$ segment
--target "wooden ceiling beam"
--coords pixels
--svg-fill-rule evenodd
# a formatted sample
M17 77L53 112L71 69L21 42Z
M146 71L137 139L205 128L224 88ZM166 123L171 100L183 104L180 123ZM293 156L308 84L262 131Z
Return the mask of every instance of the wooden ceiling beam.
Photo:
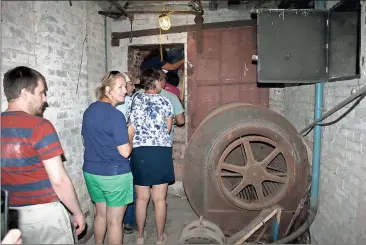
M213 23L204 23L202 29L205 30L218 29L229 28L249 26L253 26L257 24L255 20L240 20L238 21L219 22ZM196 24L190 24L192 25L173 26L167 31L162 31L162 34L168 34L186 32L196 31ZM160 34L160 30L159 28L155 28L153 29L149 29L133 31L132 32L132 37L138 37L147 36L158 35ZM112 32L112 40L115 39L115 40L122 39L130 38L131 36L131 31L126 31L128 32Z

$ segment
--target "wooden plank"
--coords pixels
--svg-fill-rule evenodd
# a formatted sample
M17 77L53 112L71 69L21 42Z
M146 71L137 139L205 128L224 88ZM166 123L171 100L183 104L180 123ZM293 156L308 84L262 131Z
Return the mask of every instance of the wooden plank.
M275 209L261 221L256 225L253 227L249 225L245 230L247 231L247 234L245 235L234 244L241 244L243 243L253 234L269 220L278 213L278 209ZM254 223L250 223L253 224L254 226Z
M282 209L283 208L278 205L276 205L271 208L265 209L261 211L259 215L254 218L244 229L236 233L227 239L228 244L241 244L251 236L256 231L261 227L269 220L278 213L278 211Z
M221 29L228 28L241 27L248 26L252 26L256 25L256 24L255 20L242 20L238 21L231 21L225 22L209 23L203 24L203 30ZM190 24L192 25L173 26L167 31L162 31L162 34L167 34L187 32L192 32L196 31L196 25L194 24ZM132 37L140 37L145 36L160 35L160 31L159 27L154 29L148 29L142 30L132 31ZM112 39L123 39L130 38L131 32L129 31L127 32L112 32Z

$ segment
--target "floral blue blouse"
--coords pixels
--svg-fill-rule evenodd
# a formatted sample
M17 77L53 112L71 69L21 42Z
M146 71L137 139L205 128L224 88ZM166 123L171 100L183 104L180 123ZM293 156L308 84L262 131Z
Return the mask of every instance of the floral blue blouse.
M171 147L172 143L167 126L167 119L173 116L173 107L170 100L158 94L148 94L137 92L127 106L126 118L129 118L130 122L135 128L135 134L133 140L133 146L134 148L142 146L154 146Z

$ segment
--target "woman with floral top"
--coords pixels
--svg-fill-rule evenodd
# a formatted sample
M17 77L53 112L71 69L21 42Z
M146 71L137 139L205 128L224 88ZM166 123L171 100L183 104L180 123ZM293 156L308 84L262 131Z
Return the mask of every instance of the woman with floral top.
M136 218L138 229L138 235L136 244L144 244L144 227L147 207L150 197L150 186L151 188L151 194L155 209L155 216L157 228L157 244L164 244L167 239L164 229L166 217L166 197L168 184L174 183L175 179L172 156L172 142L170 138L170 133L173 121L173 107L170 101L159 94L162 89L162 85L159 79L160 75L158 71L154 69L147 69L142 72L140 79L141 83L144 88L144 92L137 93L132 100L127 111L130 113L127 117L135 129L135 134L133 140L133 151L131 155L131 168L134 178L134 184L136 188Z

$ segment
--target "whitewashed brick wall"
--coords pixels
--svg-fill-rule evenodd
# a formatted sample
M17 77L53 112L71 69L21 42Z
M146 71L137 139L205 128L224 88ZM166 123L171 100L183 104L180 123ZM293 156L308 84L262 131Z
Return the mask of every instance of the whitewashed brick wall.
M94 210L82 176L83 150L80 133L83 112L94 99L94 91L105 71L104 32L104 18L98 14L99 6L93 1L72 1L72 6L69 5L69 1L1 1L2 25L2 76L8 69L21 65L25 65L34 68L39 71L46 77L49 89L48 96L49 107L45 113L45 117L53 123L59 135L67 160L64 164L75 186L83 211L90 211L91 215L88 219L88 226L91 227ZM6 110L7 104L5 97L2 91L1 110ZM108 20L109 24L108 35L111 35L110 25L112 21Z

